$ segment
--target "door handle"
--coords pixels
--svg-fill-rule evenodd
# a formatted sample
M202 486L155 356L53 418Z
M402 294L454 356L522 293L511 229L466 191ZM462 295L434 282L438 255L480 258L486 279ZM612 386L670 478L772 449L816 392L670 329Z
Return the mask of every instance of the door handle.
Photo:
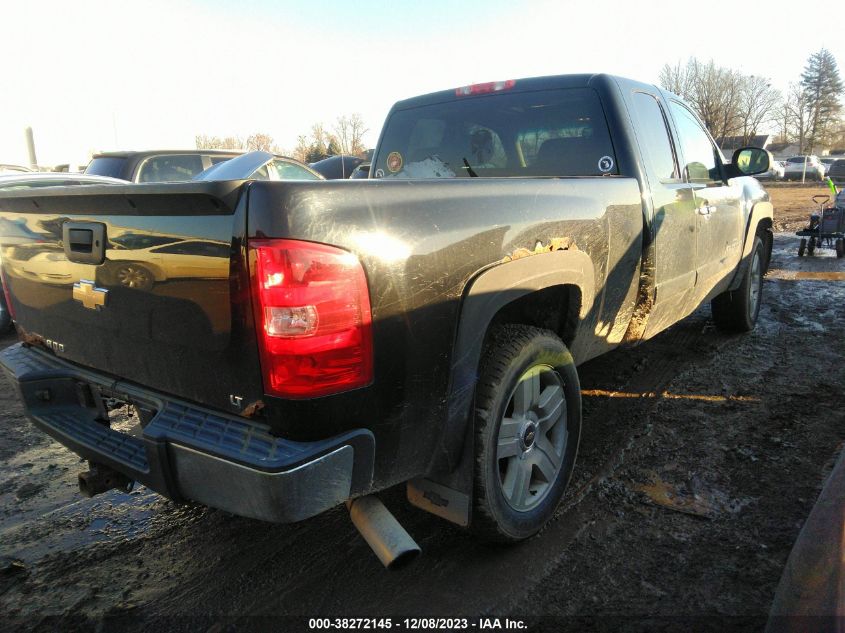
M706 204L701 206L697 210L698 214L707 216L716 211L715 205L710 205Z

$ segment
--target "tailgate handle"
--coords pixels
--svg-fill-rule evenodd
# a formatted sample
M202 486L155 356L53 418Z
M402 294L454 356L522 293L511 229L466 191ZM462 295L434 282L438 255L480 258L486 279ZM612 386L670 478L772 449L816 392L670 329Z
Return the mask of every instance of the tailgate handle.
M93 231L89 229L69 229L69 239L68 243L71 251L83 253L90 253L93 245Z
M106 228L103 223L89 222L74 222L68 221L63 224L63 246L65 255L70 262L83 263L98 265L102 264L105 258Z

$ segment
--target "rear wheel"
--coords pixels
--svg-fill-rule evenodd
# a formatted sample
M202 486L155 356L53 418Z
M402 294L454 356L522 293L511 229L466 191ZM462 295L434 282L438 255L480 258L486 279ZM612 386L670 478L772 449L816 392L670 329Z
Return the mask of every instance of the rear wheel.
M472 530L486 540L505 542L518 541L534 535L551 519L569 481L574 465L580 437L581 421L580 387L574 362L564 343L550 331L522 325L496 326L490 333L482 360L475 400L476 457L474 503Z
M764 269L764 261L763 242L759 236L755 236L749 263L739 288L733 291L727 291L714 298L711 302L712 315L716 326L722 330L740 332L746 332L754 329L760 310L762 295L762 281Z
M139 290L147 290L151 289L154 283L154 278L152 273L145 267L135 263L125 263L117 266L114 271L114 275L116 283L122 286Z

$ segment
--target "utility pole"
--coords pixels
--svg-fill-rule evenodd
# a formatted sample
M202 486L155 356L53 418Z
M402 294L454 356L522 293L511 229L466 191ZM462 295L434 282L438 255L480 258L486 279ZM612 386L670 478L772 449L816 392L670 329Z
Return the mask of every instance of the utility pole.
M29 160L29 167L37 171L38 167L36 156L33 132L32 127L25 127L25 137Z

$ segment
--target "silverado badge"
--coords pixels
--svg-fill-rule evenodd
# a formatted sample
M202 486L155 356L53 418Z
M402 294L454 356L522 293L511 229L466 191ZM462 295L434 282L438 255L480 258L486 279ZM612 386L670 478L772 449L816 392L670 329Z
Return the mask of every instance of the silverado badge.
M84 279L73 284L73 299L82 303L85 308L98 310L106 304L108 290L96 287L94 282Z

